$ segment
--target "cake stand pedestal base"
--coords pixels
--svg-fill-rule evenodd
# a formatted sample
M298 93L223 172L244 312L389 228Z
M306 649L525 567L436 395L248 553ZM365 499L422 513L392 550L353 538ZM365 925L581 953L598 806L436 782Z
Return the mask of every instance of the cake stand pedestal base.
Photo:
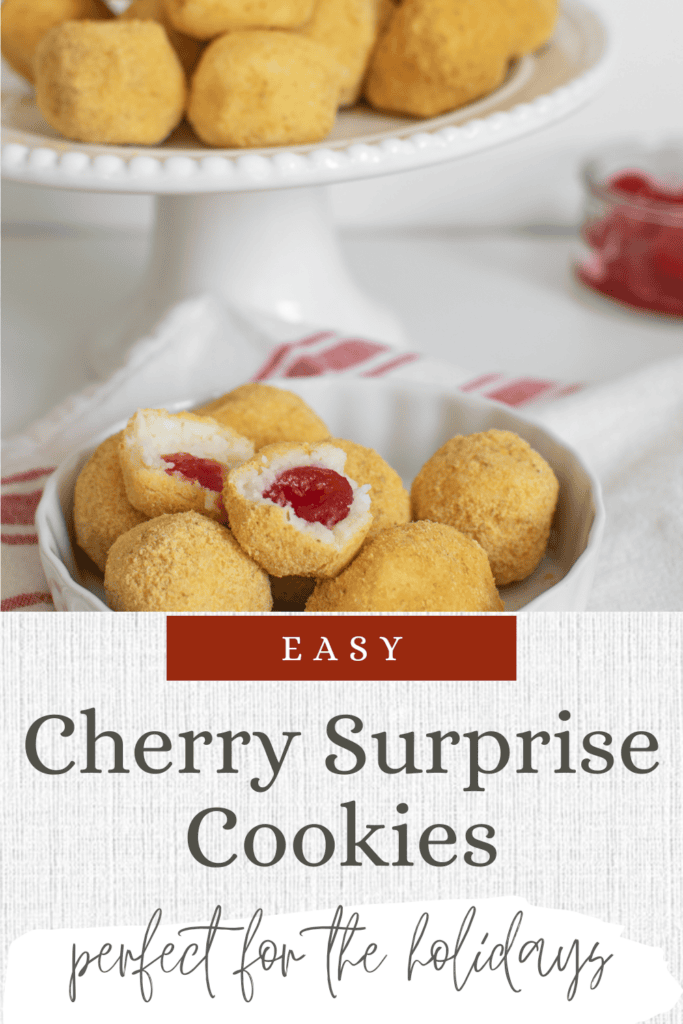
M95 372L104 376L120 363L128 346L150 332L163 315L179 301L209 293L231 305L262 311L288 323L334 329L403 347L406 341L397 318L367 295L354 282L343 259L332 218L327 187L317 186L265 191L156 197L156 216L149 264L139 293L117 327L94 344L89 356Z

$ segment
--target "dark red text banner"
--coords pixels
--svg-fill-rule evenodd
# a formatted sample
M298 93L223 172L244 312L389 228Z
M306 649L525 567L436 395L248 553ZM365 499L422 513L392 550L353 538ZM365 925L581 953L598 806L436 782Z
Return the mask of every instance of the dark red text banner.
M169 616L167 620L167 680L516 680L516 617L508 616L341 615L279 616L220 615L216 616Z

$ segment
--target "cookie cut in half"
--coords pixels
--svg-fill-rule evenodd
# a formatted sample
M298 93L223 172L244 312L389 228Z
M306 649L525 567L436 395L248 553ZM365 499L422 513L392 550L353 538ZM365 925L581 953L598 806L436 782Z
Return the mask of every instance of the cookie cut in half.
M329 443L342 449L347 455L345 467L346 473L352 478L370 484L371 508L373 519L372 524L367 536L368 540L385 528L410 522L411 516L411 508L410 497L399 475L375 450L344 439L330 438Z
M212 419L191 413L170 414L165 410L143 409L137 411L127 424L121 440L119 454L124 482L129 501L137 509L150 517L193 510L220 521L226 518L221 496L225 479L230 470L252 456L254 451L252 442L227 426L219 424Z
M347 565L361 545L371 525L369 483L354 480L344 474L346 452L330 443L304 444L282 442L262 448L255 456L229 474L223 494L231 528L242 547L272 576L309 576L332 577Z

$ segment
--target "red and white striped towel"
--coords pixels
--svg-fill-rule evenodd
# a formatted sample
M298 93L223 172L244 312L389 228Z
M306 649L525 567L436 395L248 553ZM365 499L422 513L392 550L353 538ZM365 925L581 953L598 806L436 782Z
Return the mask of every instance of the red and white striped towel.
M355 337L346 337L330 330L309 335L297 341L279 344L251 379L261 381L283 378L299 378L330 374L368 378L397 376L400 369L411 366L411 371L400 375L412 379L444 379L437 371L438 363L415 352L398 352L388 345ZM569 384L532 377L510 377L500 373L487 373L462 382L458 386L464 392L478 394L511 406L521 406L563 396L581 389L581 384ZM449 377L456 373L461 379L467 373L449 366ZM417 372L417 364L421 364L419 370L428 369L429 377Z
M17 473L2 478L1 514L2 518L2 610L7 611L24 609L47 610L52 608L52 600L37 555L38 538L34 526L35 513L46 479L54 469L41 467L22 473Z

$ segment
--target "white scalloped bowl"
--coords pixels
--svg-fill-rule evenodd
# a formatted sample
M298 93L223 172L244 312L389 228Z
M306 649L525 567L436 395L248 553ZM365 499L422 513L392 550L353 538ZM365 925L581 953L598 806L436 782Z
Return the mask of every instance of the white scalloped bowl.
M524 581L502 588L501 595L507 611L580 611L586 607L604 526L604 513L598 481L571 448L538 425L501 405L443 387L392 382L328 379L287 381L286 386L301 395L323 418L335 436L348 438L377 450L409 484L425 461L450 437L497 428L517 432L551 464L560 482L559 502L547 551L534 573ZM99 443L125 425L121 422L93 439L92 444L62 464L47 482L36 516L40 556L57 611L107 611L102 581L79 555L72 539L72 513L74 485L81 468Z

